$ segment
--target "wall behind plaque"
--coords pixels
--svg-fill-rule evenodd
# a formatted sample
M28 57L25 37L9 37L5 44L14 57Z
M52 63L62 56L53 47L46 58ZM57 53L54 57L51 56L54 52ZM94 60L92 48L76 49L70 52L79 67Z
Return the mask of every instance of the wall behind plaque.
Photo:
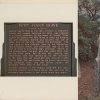
M75 43L76 47L75 48L76 52L75 55L77 59L77 57L77 15L77 0L68 0L64 1L64 0L57 2L58 1L53 1L51 0L47 2L48 1L43 0L43 2L37 1L18 1L20 0L14 1L1 0L0 9L0 17L1 15L0 22L0 29L1 27L0 34L0 58L2 55L2 46L4 35L4 22L72 22L73 24L73 39ZM6 100L25 100L23 99L30 100L34 100L32 99L39 100L78 100L77 93L78 95L77 81L77 77L72 77L74 78L68 77L45 77L4 77L0 77L0 98Z

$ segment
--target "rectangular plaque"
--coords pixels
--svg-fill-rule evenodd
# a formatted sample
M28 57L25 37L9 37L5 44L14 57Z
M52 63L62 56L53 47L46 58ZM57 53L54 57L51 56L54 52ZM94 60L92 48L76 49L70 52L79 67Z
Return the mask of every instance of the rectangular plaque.
M4 39L3 52L3 56L1 62L1 75L4 76L75 76L76 74L75 57L73 40L72 33L72 23L5 23L4 26Z

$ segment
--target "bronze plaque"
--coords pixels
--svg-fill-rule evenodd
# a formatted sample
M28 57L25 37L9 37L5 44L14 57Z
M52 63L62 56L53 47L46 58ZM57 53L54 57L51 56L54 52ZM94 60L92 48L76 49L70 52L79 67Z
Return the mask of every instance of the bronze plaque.
M5 23L4 26L4 31L5 33L4 38L5 36L3 49L2 68L2 76L72 76L73 70L72 63L73 65L72 52L73 45L72 34L72 23Z

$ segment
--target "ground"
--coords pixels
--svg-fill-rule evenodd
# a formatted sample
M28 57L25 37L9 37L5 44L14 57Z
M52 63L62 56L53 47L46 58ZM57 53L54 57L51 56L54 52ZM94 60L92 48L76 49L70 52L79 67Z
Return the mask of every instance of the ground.
M92 81L93 69L92 64L89 62L84 62L86 63L81 63L80 67L81 65L81 77L79 79L79 99L82 100L88 100L89 95L91 95L91 89Z
M91 93L93 86L93 78L94 72L93 63L91 62L85 62L80 64L81 68L81 77L79 79L79 86L78 84L79 88L78 87L79 91L78 90L79 94L78 92L79 96L79 100L95 100L100 100L100 95L92 98L92 99L91 98L90 96L92 95L92 91Z

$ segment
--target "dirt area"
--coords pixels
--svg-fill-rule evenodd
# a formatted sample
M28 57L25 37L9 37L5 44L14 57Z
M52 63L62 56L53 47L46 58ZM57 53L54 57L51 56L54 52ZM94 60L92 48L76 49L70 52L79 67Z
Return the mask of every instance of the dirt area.
M79 91L79 100L90 100L88 99L91 94L91 90L92 84L93 75L94 71L93 73L93 67L92 63L88 62L84 63L83 63L79 66L81 66L81 77L79 79L79 89L78 87Z

